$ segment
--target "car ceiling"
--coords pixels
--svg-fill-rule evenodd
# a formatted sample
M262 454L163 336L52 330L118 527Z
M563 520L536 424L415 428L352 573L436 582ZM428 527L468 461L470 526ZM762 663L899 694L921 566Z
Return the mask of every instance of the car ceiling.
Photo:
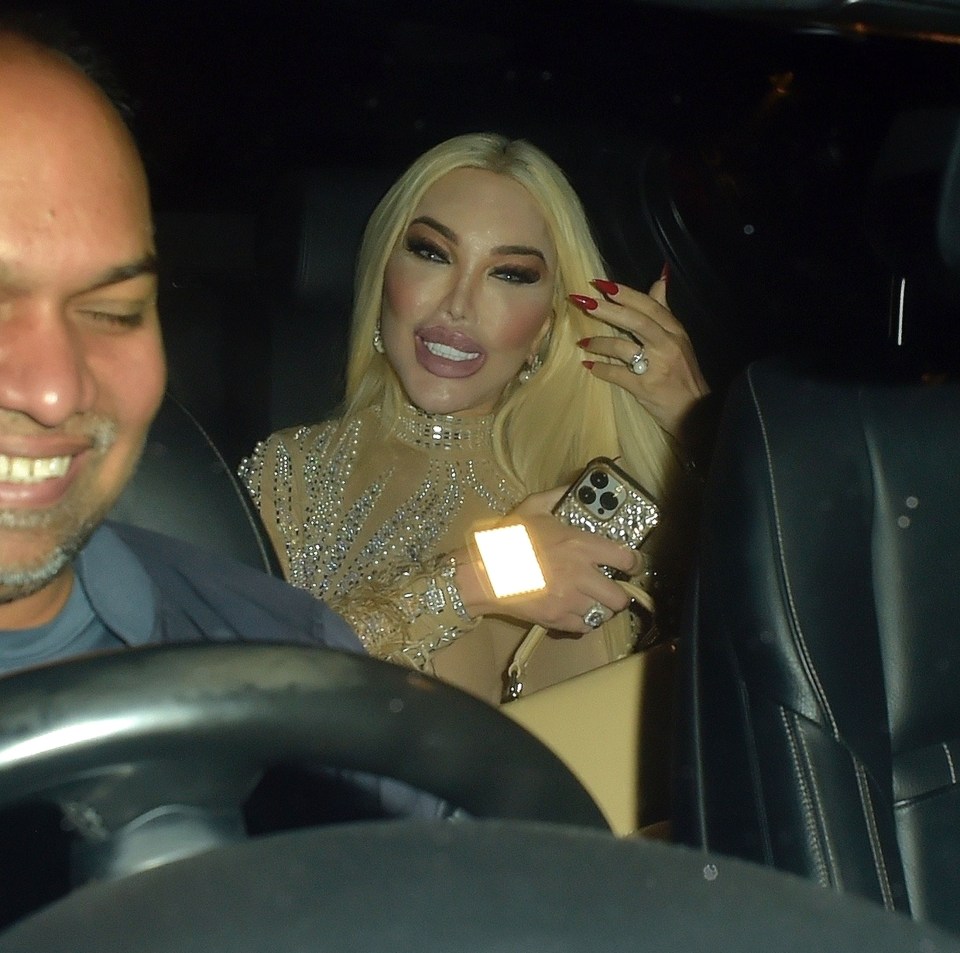
M891 34L953 43L960 42L960 2L953 0L930 2L923 0L797 0L654 0L635 0L639 4L735 15L777 21L807 28L859 34Z
M863 4L827 5L812 2L679 0L674 9L637 0L609 0L588 5L570 0L473 0L422 7L385 0L329 0L321 4L280 3L265 10L221 2L136 4L107 0L64 0L79 27L107 50L122 78L141 102L142 141L159 205L228 203L258 180L264 169L275 168L278 154L286 164L404 162L446 135L483 125L525 136L540 125L567 126L572 137L598 130L607 137L642 127L694 129L701 140L723 134L777 85L777 75L819 57L826 65L821 71L809 70L808 104L826 93L809 87L824 77L857 95L857 73L875 69L855 47L840 49L830 37L809 40L806 47L792 43L800 31L818 32L828 9L835 22ZM927 87L937 91L950 69L934 65ZM899 50L897 71L913 71L911 50ZM772 12L790 19L791 29L767 22ZM894 84L881 68L873 85ZM868 112L871 103L838 106ZM891 94L903 100L909 84Z

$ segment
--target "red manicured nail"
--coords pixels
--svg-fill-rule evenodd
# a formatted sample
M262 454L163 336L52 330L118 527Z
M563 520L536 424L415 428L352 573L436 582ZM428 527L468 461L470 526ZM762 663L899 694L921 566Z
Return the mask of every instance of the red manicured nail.
M581 362L583 367L590 371L593 367L595 362L585 360Z
M586 348L590 345L591 338L584 338L577 341L577 346L581 348Z
M619 290L619 285L611 280L597 278L589 282L599 291L603 294L611 296L618 294Z
M661 272L660 279L666 283L667 283L669 278L670 272L670 267L669 262L665 261Z
M588 296L577 294L568 295L569 300L577 306L588 312L594 310L599 306L599 302L595 299Z

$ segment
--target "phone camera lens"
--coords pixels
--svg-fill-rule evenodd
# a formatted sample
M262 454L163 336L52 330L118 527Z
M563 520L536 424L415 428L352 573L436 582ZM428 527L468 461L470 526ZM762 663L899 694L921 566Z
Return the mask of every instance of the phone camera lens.
M605 488L609 482L609 478L607 474L597 469L590 474L590 481L594 487L601 489Z
M600 504L605 510L612 511L616 509L620 502L614 493L608 491L601 494L600 499Z
M579 499L583 504L588 505L592 504L596 498L596 494L593 489L587 486L581 486L579 489L577 494Z

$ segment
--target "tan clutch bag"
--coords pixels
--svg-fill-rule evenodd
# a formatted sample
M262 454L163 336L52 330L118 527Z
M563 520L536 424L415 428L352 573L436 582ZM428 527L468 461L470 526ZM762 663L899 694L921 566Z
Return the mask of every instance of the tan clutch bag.
M672 643L663 642L528 695L522 694L501 706L501 711L540 739L564 761L598 803L616 835L634 834L640 827L667 820L671 690L675 650ZM540 626L532 628L516 653L510 667L510 679L521 686L526 662L547 632ZM626 583L620 584L645 605L650 603L649 594Z
M502 711L544 742L571 768L603 810L613 831L621 836L635 833L640 826L666 820L669 735L669 697L673 660L673 647L665 644L651 646L626 657L527 695L523 694L526 665L547 632L542 626L533 626L519 646L508 669L508 684ZM586 531L600 534L638 548L659 521L659 508L647 492L611 460L603 457L592 460L553 510L559 519ZM653 600L647 591L623 579L617 582L643 607L653 614Z
M639 828L667 820L669 809L668 779L670 743L671 686L675 659L674 644L664 642L503 705L500 710L540 739L569 767L600 806L615 835L633 835Z

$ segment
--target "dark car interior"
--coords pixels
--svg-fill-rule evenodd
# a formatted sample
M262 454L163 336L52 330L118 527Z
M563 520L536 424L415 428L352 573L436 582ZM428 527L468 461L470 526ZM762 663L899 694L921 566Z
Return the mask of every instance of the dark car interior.
M955 486L960 466L960 3L695 0L677 3L466 0L425 8L378 0L250 7L176 2L142 6L90 1L64 5L72 22L106 51L136 108L133 122L153 183L170 388L137 475L111 516L176 535L276 574L277 561L234 473L239 461L272 429L331 416L341 398L355 255L365 219L389 183L420 151L452 134L489 128L530 139L556 158L582 196L613 278L644 290L670 264L669 303L689 331L711 387L701 528L680 628L671 774L670 844L612 838L596 806L566 767L520 728L455 691L360 658L330 674L282 651L255 677L246 652L225 651L216 691L190 684L196 662L175 652L58 667L11 678L0 700L0 810L41 794L61 808L98 797L128 823L162 806L159 825L97 849L95 830L64 860L74 877L37 892L46 905L0 931L0 950L561 950L960 949L957 634L960 552ZM451 802L453 821L330 824L250 839L236 818L260 773L288 747L288 760L396 778ZM180 859L146 856L173 831ZM294 671L308 683L294 705L287 692ZM166 810L192 797L208 814ZM176 709L162 685L186 685Z
M137 107L134 122L151 175L164 280L162 302L173 392L203 424L231 466L271 429L331 414L339 400L356 245L365 219L388 183L423 149L449 135L489 127L528 137L556 157L583 196L613 277L646 289L669 258L672 267L671 304L687 324L711 384L720 391L749 360L770 353L808 351L842 366L883 364L889 372L949 371L953 327L939 306L954 290L936 251L933 215L956 116L956 71L952 44L852 26L841 33L802 13L794 22L755 16L727 16L614 0L585 15L576 3L459 2L417 12L387 1L288 5L245 14L228 5L78 3L73 19L105 48ZM912 280L901 331L890 325L904 274Z

